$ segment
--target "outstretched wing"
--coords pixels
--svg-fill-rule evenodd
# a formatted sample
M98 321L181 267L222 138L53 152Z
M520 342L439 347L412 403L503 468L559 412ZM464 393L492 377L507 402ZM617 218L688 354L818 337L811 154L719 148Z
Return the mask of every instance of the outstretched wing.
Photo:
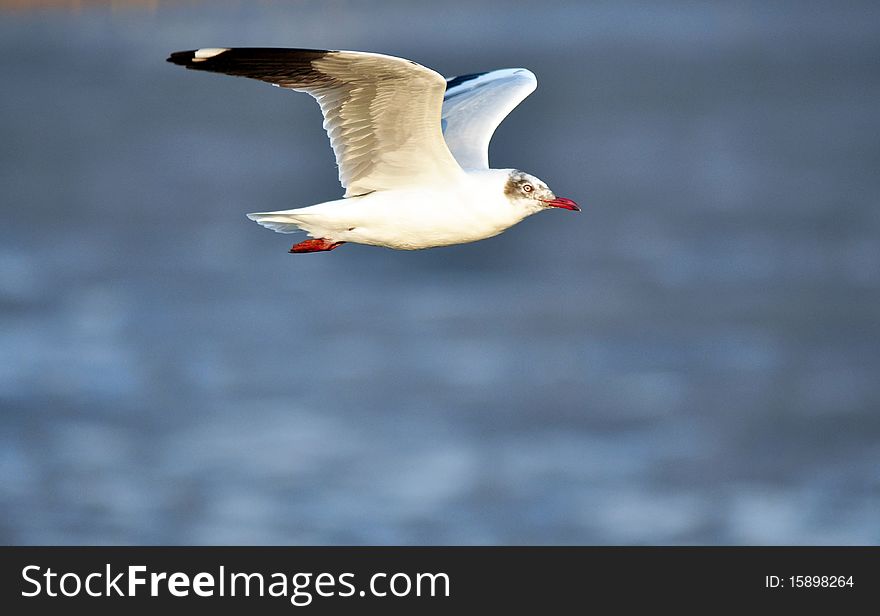
M167 61L190 68L258 79L282 87L308 93L318 101L324 116L324 127L329 136L339 169L339 177L348 197L375 191L415 185L455 181L462 171L446 145L439 122L446 82L441 75L412 61L391 56L363 52L268 48L214 48L173 53Z
M488 156L488 147L493 134L500 123L517 105L537 88L536 76L527 69L515 68L461 76L448 79L442 109L442 127L446 143L460 165L466 169L485 169L489 167Z

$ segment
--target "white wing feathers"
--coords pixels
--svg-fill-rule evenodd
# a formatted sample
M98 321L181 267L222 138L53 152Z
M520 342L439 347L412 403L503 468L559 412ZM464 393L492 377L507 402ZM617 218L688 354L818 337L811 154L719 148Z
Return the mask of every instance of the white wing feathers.
M255 78L283 87L308 93L319 101L339 169L339 177L348 197L376 191L457 180L462 171L446 145L439 121L446 83L441 75L414 62L396 57L363 52L257 48L233 48L196 50L171 54L169 61L194 69Z
M500 70L445 79L434 71L409 60L375 53L277 48L206 48L173 53L167 61L193 69L254 78L282 87L308 93L319 102L339 170L339 178L347 197L409 186L458 181L464 169L488 169L488 144L498 124L538 86L534 74L522 68Z
M497 127L509 113L537 87L537 79L533 73L523 67L455 77L447 80L447 89L442 108L442 120L444 137L449 148L463 169L489 169L488 150L490 141Z

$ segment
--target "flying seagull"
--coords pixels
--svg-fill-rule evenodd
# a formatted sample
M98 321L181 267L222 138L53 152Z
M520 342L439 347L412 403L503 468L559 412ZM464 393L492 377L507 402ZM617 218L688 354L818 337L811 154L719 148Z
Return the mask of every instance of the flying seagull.
M517 169L489 169L488 144L497 126L538 85L534 74L523 68L497 70L445 79L439 73L407 59L367 52L271 48L207 48L172 53L168 61L186 68L253 78L313 96L319 102L345 193L342 199L289 210L247 214L248 218L281 234L303 230L312 238L294 245L289 252L300 253L328 251L349 242L406 250L413 250L471 242L495 236L532 214L551 208L580 211L575 201L556 196L542 180Z

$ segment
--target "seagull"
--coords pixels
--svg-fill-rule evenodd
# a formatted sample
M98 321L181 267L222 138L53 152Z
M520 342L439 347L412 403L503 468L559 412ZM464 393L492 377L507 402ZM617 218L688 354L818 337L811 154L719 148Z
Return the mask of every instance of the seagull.
M368 52L279 48L205 48L172 53L167 61L192 69L257 79L282 88L308 93L318 101L336 160L340 184L345 189L344 198L295 209L247 214L248 218L279 233L305 231L310 238L291 247L290 253L326 252L349 242L402 250L414 250L472 242L496 236L531 215L552 208L581 211L573 200L556 196L540 178L516 169L490 169L487 149L495 129L508 114L537 87L536 75L524 68L504 69L449 78L408 59Z

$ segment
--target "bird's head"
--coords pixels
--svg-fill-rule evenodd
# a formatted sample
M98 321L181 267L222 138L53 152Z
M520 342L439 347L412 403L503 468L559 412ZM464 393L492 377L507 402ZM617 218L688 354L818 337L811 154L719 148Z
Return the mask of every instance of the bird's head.
M504 190L506 197L514 204L525 209L529 215L548 208L556 208L576 211L580 211L579 206L572 200L556 196L543 181L527 173L517 170L510 170Z

